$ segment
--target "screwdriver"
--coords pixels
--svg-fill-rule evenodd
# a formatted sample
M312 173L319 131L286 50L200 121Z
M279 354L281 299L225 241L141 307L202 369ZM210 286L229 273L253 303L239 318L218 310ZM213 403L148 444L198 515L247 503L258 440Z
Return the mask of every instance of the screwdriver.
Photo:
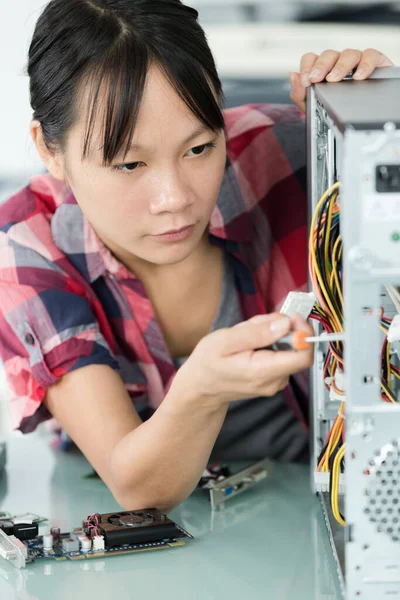
M304 350L308 349L311 343L324 342L345 341L345 333L341 332L327 333L325 332L318 336L309 336L306 332L300 331L296 331L280 339L276 345L279 350L290 348L296 350Z

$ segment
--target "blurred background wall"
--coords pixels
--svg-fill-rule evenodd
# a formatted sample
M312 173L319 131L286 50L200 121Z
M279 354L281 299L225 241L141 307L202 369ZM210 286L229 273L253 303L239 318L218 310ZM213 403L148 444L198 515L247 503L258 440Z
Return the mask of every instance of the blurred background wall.
M298 70L301 54L311 51L318 53L325 49L365 48L373 47L383 51L400 67L400 2L345 0L334 2L327 0L190 0L186 2L199 10L200 20L205 29L223 81L228 106L249 102L290 102L289 71ZM40 0L14 0L10 3L3 0L0 4L0 112L1 118L0 155L0 201L4 200L12 191L24 184L29 176L43 169L37 157L29 137L30 110L27 78L24 74L28 47L35 23L46 1ZM4 404L5 386L0 365L0 435L9 428Z

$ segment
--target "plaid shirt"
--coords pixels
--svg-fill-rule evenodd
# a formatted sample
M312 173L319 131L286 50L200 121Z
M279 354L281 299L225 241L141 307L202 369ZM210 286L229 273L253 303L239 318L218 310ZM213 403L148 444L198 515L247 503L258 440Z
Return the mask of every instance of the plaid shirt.
M177 373L142 282L116 259L102 243L84 216L69 188L48 175L33 177L30 184L0 207L0 358L4 363L10 390L10 409L13 427L26 433L51 416L42 402L47 389L67 373L90 364L106 364L118 371L140 415L147 419L161 403ZM303 116L295 106L271 105L248 105L225 110L227 141L227 164L218 200L209 225L209 241L226 249L234 258L235 278L243 319L278 309L289 291L307 289L305 129ZM306 377L297 375L286 391L286 400L304 423L306 408L302 403L306 389Z

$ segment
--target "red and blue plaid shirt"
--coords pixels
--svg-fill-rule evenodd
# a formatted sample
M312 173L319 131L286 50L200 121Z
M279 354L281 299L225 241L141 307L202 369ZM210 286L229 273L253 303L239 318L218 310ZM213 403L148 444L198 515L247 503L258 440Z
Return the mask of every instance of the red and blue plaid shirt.
M10 409L13 427L27 433L51 416L42 402L47 389L67 373L90 364L106 364L118 371L140 415L146 418L160 405L177 373L142 282L116 259L100 240L81 211L69 188L48 175L33 177L30 184L0 207L0 358L4 363L10 391ZM307 287L305 128L303 116L295 106L271 105L249 105L225 110L227 141L227 164L218 200L209 225L210 242L226 249L234 258L235 277L243 319L262 313L278 310L288 292L292 290L304 291ZM305 397L306 377L297 375L286 391L287 403L305 423L306 408L298 396Z

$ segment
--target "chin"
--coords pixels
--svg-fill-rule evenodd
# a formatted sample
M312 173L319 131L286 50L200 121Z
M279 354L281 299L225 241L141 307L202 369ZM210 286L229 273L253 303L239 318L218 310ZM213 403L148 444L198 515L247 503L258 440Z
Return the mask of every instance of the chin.
M188 247L179 249L173 248L168 252L166 248L164 252L154 253L153 260L149 260L154 264L160 265L170 265L177 264L187 259L192 253L194 249L191 247L189 248Z

